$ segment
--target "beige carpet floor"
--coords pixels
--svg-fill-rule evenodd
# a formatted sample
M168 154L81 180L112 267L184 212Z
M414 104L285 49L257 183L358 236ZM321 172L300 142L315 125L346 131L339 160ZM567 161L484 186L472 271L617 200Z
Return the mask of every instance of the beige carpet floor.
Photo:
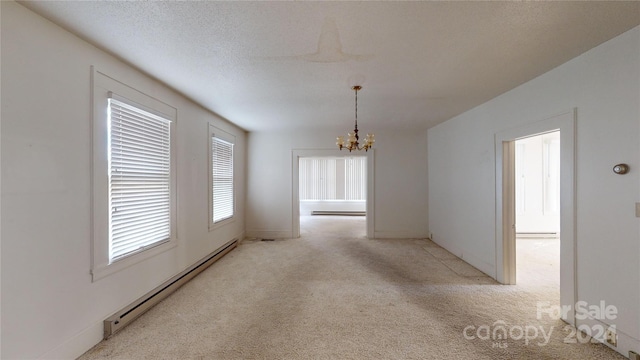
M601 344L565 342L573 340L562 321L536 317L537 301L558 302L557 286L534 279L544 279L519 268L518 286L502 286L429 240L422 239L404 240L369 240L364 238L364 217L315 217L303 219L301 239L266 241L248 240L123 330L86 353L81 359L420 359L624 359L619 355ZM503 324L511 332L501 339L478 329L494 329ZM552 333L547 342L541 334L534 338L533 327ZM530 340L523 339L518 329L525 330L528 325Z

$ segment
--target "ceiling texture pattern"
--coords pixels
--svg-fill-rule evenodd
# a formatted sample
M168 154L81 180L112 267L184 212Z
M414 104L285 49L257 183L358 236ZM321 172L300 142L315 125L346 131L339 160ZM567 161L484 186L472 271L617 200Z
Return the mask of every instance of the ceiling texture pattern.
M27 1L22 4L149 74L214 112L249 131L260 131L290 128L349 128L353 122L353 84L364 86L359 95L359 123L368 130L395 129L426 129L491 99L640 24L640 2L359 2L200 2Z

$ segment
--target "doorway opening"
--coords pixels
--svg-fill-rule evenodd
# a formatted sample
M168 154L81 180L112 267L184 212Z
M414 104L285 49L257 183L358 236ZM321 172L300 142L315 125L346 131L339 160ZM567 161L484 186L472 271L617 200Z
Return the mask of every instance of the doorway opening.
M368 152L355 154L346 154L342 151L325 149L292 150L292 237L296 238L301 236L301 224L305 227L315 226L308 221L314 220L316 229L326 233L330 230L344 236L355 230L358 237L364 236L368 238L374 238L374 200L374 180L375 150L371 148ZM337 197L328 201L324 204L319 204L306 197L319 197L304 194L309 193L309 186L301 178L304 172L319 173L322 166L330 175L320 176L323 180L338 178L341 185L337 184L335 180L323 190L336 195L323 195L327 197ZM306 170L304 162L306 158L325 160L323 165L317 161L315 167ZM323 215L310 215L314 211L318 214L324 211ZM311 181L320 181L317 174L316 179ZM323 221L330 225L322 225ZM333 222L331 217L336 217ZM364 216L361 214L364 208ZM364 232L361 231L364 224Z
M366 237L367 166L367 158L363 156L344 156L340 157L299 157L299 198L300 232L301 236L317 234L332 234L351 237Z
M560 284L560 171L560 131L552 132L515 140L515 167L516 253L516 284L528 287L534 287L537 291L546 293L553 298L557 298ZM553 302L558 303L558 299Z
M516 284L516 276L516 141L534 136L558 131L560 135L559 149L561 167L559 173L560 180L558 193L560 218L559 222L560 246L559 280L560 298L560 306L573 310L562 314L563 320L575 326L575 305L577 297L576 245L575 202L575 127L577 110L573 109L547 119L496 133L495 140L496 187L495 191L496 201L496 280L503 284Z

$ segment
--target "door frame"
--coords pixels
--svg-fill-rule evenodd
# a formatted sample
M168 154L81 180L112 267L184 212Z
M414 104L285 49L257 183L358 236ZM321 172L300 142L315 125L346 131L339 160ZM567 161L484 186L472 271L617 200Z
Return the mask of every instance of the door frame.
M349 154L337 149L294 149L292 152L292 238L300 238L300 210L299 187L299 159L306 157L337 157L342 158L352 156L363 156L367 158L367 187L366 210L366 236L370 239L374 238L375 200L374 176L375 154L375 149L370 149L364 153Z
M556 131L560 131L560 256L560 305L569 307L572 311L567 312L563 320L571 324L575 324L575 304L577 297L576 219L575 178L576 128L577 108L558 114L543 120L495 133L496 208L496 280L503 284L515 284L515 141L520 139Z

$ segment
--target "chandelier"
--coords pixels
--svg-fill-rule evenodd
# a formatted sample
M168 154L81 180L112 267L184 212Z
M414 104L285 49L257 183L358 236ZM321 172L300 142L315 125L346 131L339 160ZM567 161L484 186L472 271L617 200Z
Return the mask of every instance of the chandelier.
M360 146L359 141L357 119L357 107L358 91L362 89L362 87L357 85L352 87L355 92L355 127L353 131L347 134L348 137L346 145L343 136L338 136L336 144L341 151L344 148L348 149L350 152L354 150L363 150L368 151L369 148L372 148L373 144L375 141L374 134L370 133L366 135L363 146Z

